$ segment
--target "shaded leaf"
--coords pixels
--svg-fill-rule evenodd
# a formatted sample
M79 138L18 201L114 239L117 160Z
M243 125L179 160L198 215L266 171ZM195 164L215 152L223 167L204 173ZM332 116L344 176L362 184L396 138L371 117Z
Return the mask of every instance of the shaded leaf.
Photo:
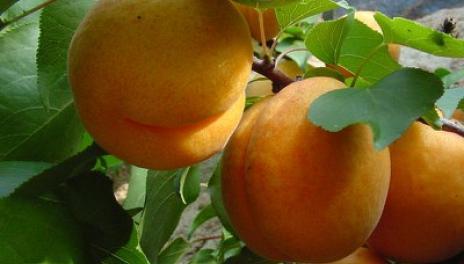
M148 259L152 263L157 263L158 259L158 254L168 240L175 229L180 219L182 213L186 206L183 202L179 193L179 183L180 175L186 171L184 169L169 171L148 171L146 198L145 208L141 224L141 239L140 243L142 248Z
M433 29L420 24L414 21L399 17L393 19L388 17L381 13L377 12L375 18L382 29L386 43L396 43L429 53L438 56L457 58L464 58L464 41L456 38L450 35Z
M47 200L36 198L25 198L16 196L0 200L0 263L68 263L83 264L92 263L86 254L85 243L77 223L69 211L61 201L48 198Z
M368 123L373 130L375 148L381 149L387 146L396 139L418 118L434 107L434 103L443 93L443 85L440 79L435 75L418 69L404 68L388 76L369 88L349 88L332 91L321 96L312 103L308 116L313 123L331 132L337 132L350 125L360 123Z
M202 249L196 253L193 257L190 263L191 264L217 264L216 254L215 250L211 249Z
M195 201L198 197L200 193L201 189L200 185L201 181L201 173L199 167L200 166L193 166L189 168L188 168L186 172L181 176L180 183L180 192L182 199L185 204L189 204Z
M176 264L189 249L190 246L188 242L181 238L177 238L168 245L160 254L157 263L162 264Z
M444 83L445 88L449 88L453 86L455 84L463 80L464 80L464 69L458 71L450 73L444 76L442 79Z
M28 180L34 176L39 174L52 166L48 163L38 162L33 162L11 161L6 162L0 162L0 198L6 197L12 193L13 193L15 189Z
M216 213L220 220L222 224L230 233L235 234L235 231L234 231L224 207L221 188L221 174L222 166L220 161L215 170L213 175L210 180L208 186L208 191L210 195L211 203L216 212Z
M79 175L90 170L94 167L96 160L99 156L104 155L104 151L98 146L94 144L85 150L55 166L52 167L29 179L15 190L14 194L18 194L32 196L36 196L46 192L51 191L64 181L68 179Z
M256 255L247 248L246 247L241 250L241 251L239 255L233 257L226 260L224 264L276 264L280 262L277 262L264 259Z
M69 179L61 191L61 195L63 196L74 216L81 225L82 232L91 250L92 255L95 261L99 262L109 257L116 257L115 253L125 245L130 243L130 239L133 231L133 223L131 218L117 202L114 196L112 182L105 174L98 172L85 172L76 177Z
M205 207L200 210L200 211L193 220L190 229L188 233L188 238L190 239L193 233L203 224L209 220L215 217L216 217L216 212L211 204L210 204Z
M143 253L139 248L138 241L138 237L136 227L135 229L135 225L132 230L131 236L129 242L125 245L121 247L117 252L113 253L101 262L103 264L119 264L123 263L134 264L149 264L149 263L146 257Z
M123 207L127 210L136 208L140 208L145 206L145 200L146 190L147 176L148 170L144 168L137 167L132 165L130 171L130 176L128 193L123 205Z

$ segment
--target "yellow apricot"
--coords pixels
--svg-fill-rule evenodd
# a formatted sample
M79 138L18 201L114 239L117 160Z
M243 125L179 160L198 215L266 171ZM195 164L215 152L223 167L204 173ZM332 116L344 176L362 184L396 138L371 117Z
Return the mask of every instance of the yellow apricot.
M257 75L247 86L246 93L247 97L264 96L273 95L272 88L272 81L265 79L265 77L261 75ZM277 67L282 73L286 74L289 78L295 79L299 76L303 76L305 74L298 65L292 60L283 59L278 63Z
M464 167L464 139L455 134L442 131L437 131L426 125L416 122L407 131L402 137L391 145L392 178L384 213L368 244L371 248L385 256L404 262L421 263L433 263L442 261L455 255L464 249L464 179L463 175Z
M233 131L237 127L243 112L246 96L242 95L226 112L201 121L195 124L174 128L167 128L144 125L127 119L121 118L121 114L111 110L111 101L102 107L96 106L86 100L82 102L81 117L88 130L93 136L97 143L101 145L105 150L132 164L147 168L158 169L170 169L188 166L203 160L222 150Z
M240 97L244 90L251 70L252 58L252 47L248 28L244 20L230 1L220 0L141 0L137 1L123 0L100 0L87 15L74 35L69 51L69 77L78 109L85 112L80 105L85 101L91 101L97 108L107 104L112 110L120 113L119 118L132 120L149 126L176 127L196 123L224 112Z
M380 26L378 24L374 17L375 13L376 12L370 11L359 11L355 12L355 18L360 21L364 23L372 29L382 34L382 30ZM388 46L390 54L395 61L398 61L400 56L400 45L394 44L389 44Z
M373 252L365 248L360 248L347 257L342 259L342 260L337 261L329 263L331 264L387 264L388 262Z
M463 111L459 109L457 109L453 114L452 118L458 121L463 122L464 122L464 111Z
M321 94L345 86L341 82L325 77L315 77L291 84L269 100L256 117L245 120L234 135L223 159L223 177L222 184L225 207L233 225L239 236L251 250L267 258L282 261L307 262L326 262L341 259L357 249L365 242L379 220L384 205L389 184L390 166L388 150L377 152L373 147L371 130L365 125L355 125L336 133L327 132L313 125L306 117L309 105Z
M259 20L259 13L255 8L241 4L236 4L237 7L247 21L252 37L259 42L261 42L261 32ZM276 16L274 9L267 9L262 11L263 21L265 40L267 41L273 39L278 34L280 29Z

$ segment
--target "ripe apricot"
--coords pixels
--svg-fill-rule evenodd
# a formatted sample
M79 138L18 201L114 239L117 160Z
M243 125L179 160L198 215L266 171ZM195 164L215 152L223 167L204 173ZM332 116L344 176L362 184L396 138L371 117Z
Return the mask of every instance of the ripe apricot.
M442 131L437 131L426 125L416 122L409 128L405 134L390 147L392 167L392 176L391 185L383 215L368 244L372 248L383 255L399 261L418 263L433 263L442 261L455 255L464 249L464 179L463 175L464 167L464 139L455 134Z
M306 117L309 105L321 94L345 86L341 82L325 77L316 77L292 84L268 100L261 108L247 114L231 140L224 155L222 173L222 183L224 203L232 224L240 237L250 249L267 258L283 261L310 262L327 262L341 259L357 249L365 242L379 220L384 205L389 184L390 170L389 150L378 152L373 147L371 130L365 125L355 125L336 133L327 132L313 125Z
M236 4L238 10L242 13L248 24L252 37L259 42L261 42L261 32L259 20L259 13L255 8L248 6L240 4ZM274 9L267 9L262 11L264 32L265 39L266 41L270 40L275 37L279 32L280 28L279 27Z
M122 118L126 118L149 126L174 127L189 125L226 111L243 94L251 69L253 51L248 28L244 20L230 1L218 0L144 0L136 1L122 0L118 1L100 0L87 15L74 35L69 51L69 77L78 109L84 111L81 106L82 101L90 101L97 106L106 105L105 101L111 101L111 109L120 113Z
M457 109L453 114L452 118L458 121L463 122L464 122L464 111L463 111L459 109Z

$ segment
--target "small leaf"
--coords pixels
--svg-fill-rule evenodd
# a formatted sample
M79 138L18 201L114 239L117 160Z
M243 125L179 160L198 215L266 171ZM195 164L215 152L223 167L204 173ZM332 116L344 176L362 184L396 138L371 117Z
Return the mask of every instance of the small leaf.
M298 3L281 7L276 8L276 16L278 21L281 28L284 29L301 20L308 17L312 16L331 10L342 7L333 1L329 0L305 0Z
M219 263L217 261L216 254L215 250L211 249L202 249L196 253L189 264L215 264Z
M437 107L441 110L442 110L445 118L450 118L458 107L459 103L464 99L464 88L454 88L452 89L446 89L443 95L437 102Z
M444 83L445 88L450 88L455 84L463 80L464 80L464 69L458 71L450 73L444 76L442 79Z
M181 238L177 238L168 245L160 254L157 263L162 264L176 264L188 250L189 250L190 246L188 242Z
M337 132L350 125L360 123L368 123L373 130L375 148L381 149L389 145L396 139L418 118L434 107L434 103L443 93L443 85L440 79L435 75L418 69L404 68L388 76L369 88L349 88L332 91L321 96L312 103L308 116L313 123L331 132Z
M224 207L221 188L221 172L222 166L220 161L215 170L213 175L210 180L208 186L208 191L210 195L212 205L216 212L216 213L220 220L222 224L230 233L235 234L235 231L234 231Z
M157 263L158 258L158 254L168 240L178 224L182 213L186 206L183 202L179 193L179 179L181 174L186 170L184 169L169 171L148 171L146 198L145 208L141 224L141 246L148 259L152 263Z
M94 167L96 160L99 156L104 155L104 151L98 146L94 144L85 150L55 166L52 167L29 179L15 190L14 194L18 194L32 196L36 196L53 190L60 184L69 178L79 175L90 170Z
M180 180L180 191L182 199L183 200L185 204L189 204L195 201L198 197L200 193L201 189L200 184L201 179L201 175L200 170L198 166L192 166L183 174Z
M13 193L16 188L33 177L41 173L52 166L48 163L38 162L32 162L12 161L9 162L0 162L0 198L6 197Z
M464 58L464 41L456 38L450 35L424 26L414 21L399 17L393 19L388 17L381 13L377 12L375 18L382 29L386 42L399 44L423 51L438 56L457 58Z
M129 187L127 197L124 202L123 207L127 210L138 208L143 208L145 205L146 188L147 176L148 170L143 168L137 167L132 165L130 170L130 174Z
M203 224L209 220L215 217L216 217L216 212L211 204L210 204L205 207L197 214L192 223L190 229L188 233L188 238L190 239L193 233Z
M0 199L0 263L10 264L24 263L90 263L86 252L86 245L77 222L75 220L69 210L59 199L51 199L27 198L17 196L4 199Z
M133 223L131 218L116 201L113 191L112 182L107 176L99 172L86 172L68 180L61 193L78 222L82 225L82 232L90 246L92 255L95 261L99 262L113 255L120 249L129 243L133 230Z
M221 242L219 247L218 258L220 263L223 263L224 261L225 260L240 254L243 244L239 239L233 236L228 236L230 237L225 237Z
M333 78L338 80L342 82L345 82L345 77L339 72L333 69L326 67L318 67L314 68L310 68L309 70L307 70L304 77L307 78L319 76L323 76Z
M275 264L279 263L279 262L267 260L260 257L256 255L247 248L243 248L240 253L239 255L233 257L226 260L224 264Z
M138 236L136 227L134 226L132 230L130 240L126 245L121 247L117 252L113 253L101 262L103 264L119 264L123 263L134 264L149 264L149 263L146 257L143 253L139 248L138 240Z
M441 119L441 118L435 107L431 109L421 117L427 124L438 130L441 129L442 125L443 125Z

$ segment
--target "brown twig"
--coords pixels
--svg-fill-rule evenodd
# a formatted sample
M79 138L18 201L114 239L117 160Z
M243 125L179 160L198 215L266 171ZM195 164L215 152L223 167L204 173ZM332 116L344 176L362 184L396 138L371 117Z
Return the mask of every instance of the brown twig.
M212 240L222 239L222 235L219 235L215 236L210 236L197 239L192 241L191 243L203 242L207 241Z
M277 69L275 67L275 63L271 61L254 58L253 63L252 70L266 77L273 82L273 93L277 93L284 88L295 81Z
M446 119L442 118L441 121L443 125L442 124L442 129L445 131L455 133L463 137L464 137L464 125L463 125L458 121Z

